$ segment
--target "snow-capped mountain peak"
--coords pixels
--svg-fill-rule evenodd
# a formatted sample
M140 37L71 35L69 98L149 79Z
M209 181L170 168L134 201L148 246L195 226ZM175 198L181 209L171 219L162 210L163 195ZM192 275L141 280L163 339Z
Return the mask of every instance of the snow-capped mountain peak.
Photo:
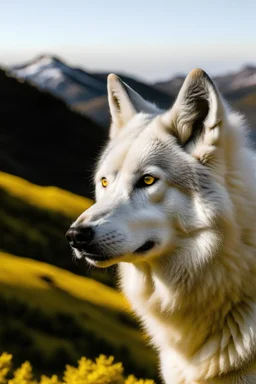
M70 104L76 103L82 100L90 100L96 97L103 95L106 91L104 82L99 79L94 78L93 76L82 70L70 67L59 59L49 55L43 55L38 57L34 60L24 65L10 68L11 73L18 78L24 79L36 85L41 89L47 90L62 98Z

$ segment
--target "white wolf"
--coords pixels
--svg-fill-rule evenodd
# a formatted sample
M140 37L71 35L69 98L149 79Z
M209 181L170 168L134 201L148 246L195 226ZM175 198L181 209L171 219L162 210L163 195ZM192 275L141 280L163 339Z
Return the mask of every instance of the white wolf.
M107 267L119 262L120 286L143 324L159 354L162 379L167 384L235 384L256 383L256 179L254 154L248 143L242 118L229 107L207 74L202 69L195 69L188 74L172 108L166 111L159 110L155 105L150 104L113 74L108 76L108 94L112 121L109 141L99 161L95 176L96 203L76 220L67 233L67 237L77 257L85 257L88 262L98 267Z

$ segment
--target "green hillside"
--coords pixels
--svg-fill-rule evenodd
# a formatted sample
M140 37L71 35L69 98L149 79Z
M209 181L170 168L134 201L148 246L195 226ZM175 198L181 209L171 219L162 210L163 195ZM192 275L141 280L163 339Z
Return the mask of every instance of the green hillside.
M43 187L35 185L18 177L0 172L0 193L1 207L2 211L0 217L0 231L2 235L0 239L0 249L7 252L49 263L68 270L80 275L92 277L108 285L113 286L113 278L114 268L109 268L107 271L103 270L89 268L83 261L73 260L69 245L65 238L65 233L74 219L93 203L90 200L55 187Z
M84 354L91 359L101 353L115 356L117 360L123 360L127 369L127 373L132 372L140 376L154 377L156 373L156 360L152 351L147 347L140 331L136 329L135 323L129 313L129 305L119 292L92 279L79 276L44 263L29 259L18 257L2 252L0 256L1 267L0 271L1 299L0 311L6 320L0 324L1 351L7 350L15 355L17 364L24 360L24 354L32 363L35 369L51 373L55 370L62 370L66 363L73 364Z
M33 184L30 182L19 177L2 172L0 172L0 187L12 195L23 200L27 203L41 209L45 209L57 212L66 216L72 219L76 218L80 214L86 209L90 207L94 203L90 199L76 195L68 191L63 190L57 187L48 186L44 187Z

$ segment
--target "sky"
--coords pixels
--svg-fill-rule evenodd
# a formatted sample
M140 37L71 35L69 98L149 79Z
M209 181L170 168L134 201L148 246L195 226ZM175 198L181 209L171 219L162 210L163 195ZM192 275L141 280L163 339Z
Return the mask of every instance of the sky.
M151 82L168 78L181 73L186 73L194 67L201 67L211 75L238 70L246 64L256 64L256 0L216 0L210 1L202 0L118 0L74 0L70 1L28 0L0 0L0 65L6 66L23 63L43 54L52 54L62 59L68 64L82 67L84 70L126 73Z

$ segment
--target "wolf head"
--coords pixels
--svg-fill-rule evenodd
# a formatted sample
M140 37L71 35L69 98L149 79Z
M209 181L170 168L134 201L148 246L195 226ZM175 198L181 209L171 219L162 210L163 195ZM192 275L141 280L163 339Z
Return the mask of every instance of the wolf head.
M223 243L228 226L235 222L231 201L226 183L226 174L236 143L233 132L238 124L237 116L230 111L213 82L202 69L194 69L188 75L172 107L165 112L145 100L114 74L108 75L108 98L112 120L108 142L98 163L95 175L95 204L82 214L72 225L66 235L77 257L85 257L88 262L99 267L107 267L118 262L138 263L144 261L153 262L162 258L177 258L177 253L184 263L199 265L210 262Z

